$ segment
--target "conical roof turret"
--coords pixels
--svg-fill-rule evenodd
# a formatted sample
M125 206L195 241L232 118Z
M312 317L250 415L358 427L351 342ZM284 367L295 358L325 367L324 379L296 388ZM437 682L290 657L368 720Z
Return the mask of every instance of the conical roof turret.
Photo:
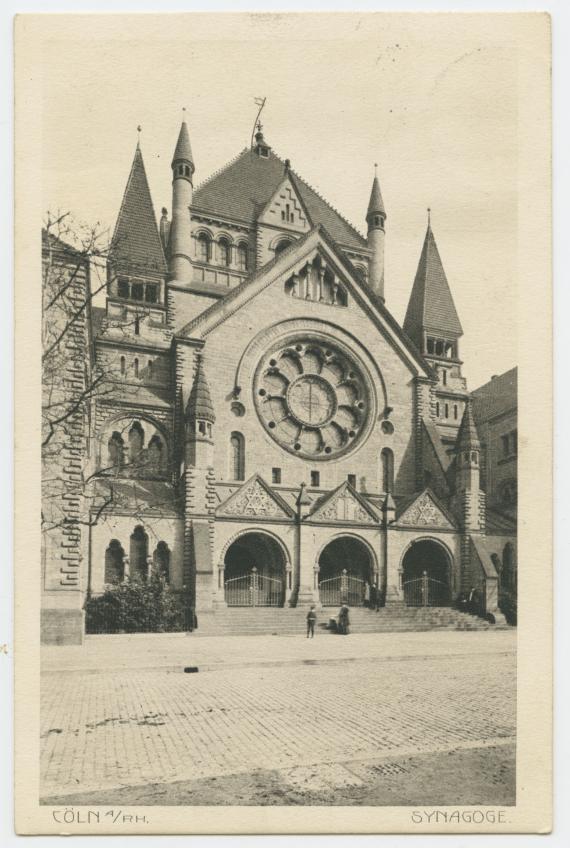
M373 181L371 193L367 213L367 220L370 215L379 214L386 218L386 213L381 192L379 180L377 174L375 174Z
M154 271L161 274L166 273L166 262L157 224L140 146L137 144L132 164L113 235L109 252L109 261L117 267L134 272Z
M457 436L455 450L457 454L463 451L480 450L480 442L473 414L471 398L468 398L460 426Z
M428 223L422 251L403 325L403 329L420 350L424 349L423 341L424 331L448 335L452 338L458 338L463 332L430 223Z
M172 164L181 160L189 163L194 167L193 157L188 128L185 118L182 122L176 146L173 157Z
M185 414L186 420L203 420L215 423L215 415L208 382L205 374L202 356L199 354L196 372L193 385L187 402Z

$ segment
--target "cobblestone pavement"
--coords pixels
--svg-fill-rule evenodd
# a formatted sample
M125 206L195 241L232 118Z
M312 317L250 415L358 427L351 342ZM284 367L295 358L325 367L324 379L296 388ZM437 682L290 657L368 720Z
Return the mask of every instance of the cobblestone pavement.
M441 633L435 642L419 633L404 646L395 633L401 656L395 659L384 634L348 639L331 639L325 648L309 641L250 637L233 641L233 656L223 664L223 639L200 639L202 656L210 656L212 670L189 675L169 667L140 668L122 669L101 670L92 658L88 671L55 670L53 660L46 664L42 678L42 797L154 782L162 783L251 772L257 769L289 769L315 765L496 745L513 739L515 731L515 659L513 634L460 634L468 639ZM237 641L243 643L242 666L238 662ZM63 665L77 668L70 653ZM251 656L257 657L257 665L249 664ZM282 656L283 663L268 664ZM98 652L110 650L104 643ZM350 662L350 651L358 662ZM464 646L471 648L467 659Z

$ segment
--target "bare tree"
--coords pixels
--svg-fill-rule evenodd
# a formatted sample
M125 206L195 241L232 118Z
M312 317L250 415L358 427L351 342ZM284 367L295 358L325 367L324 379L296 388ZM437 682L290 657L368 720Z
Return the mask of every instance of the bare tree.
M96 524L108 509L130 503L134 515L148 524L148 511L152 513L163 505L159 497L149 504L148 499L141 497L134 482L127 488L118 484L118 477L153 476L151 458L145 453L135 458L124 455L107 464L96 461L93 445L93 411L96 403L117 393L118 362L108 358L103 366L96 360L94 348L95 316L100 311L95 304L96 297L107 288L106 266L111 246L108 232L98 224L94 226L78 223L67 213L54 215L47 213L42 236L42 525L44 531L65 530L72 544L81 527ZM120 323L119 328L127 334L131 323L145 316L140 308L135 315ZM131 389L123 380L119 391L123 400ZM102 272L99 277L93 270L98 268Z

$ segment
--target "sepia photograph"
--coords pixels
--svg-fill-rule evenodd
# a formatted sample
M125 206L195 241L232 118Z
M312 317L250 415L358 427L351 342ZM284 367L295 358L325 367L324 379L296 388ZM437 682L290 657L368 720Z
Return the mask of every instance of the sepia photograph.
M17 28L17 71L39 87L35 106L36 206L27 226L41 275L28 290L38 317L34 346L40 356L41 504L35 527L37 569L25 578L40 601L34 615L39 645L37 763L37 803L47 832L104 832L106 808L138 811L121 822L126 833L150 823L156 808L206 808L212 832L249 832L215 808L401 808L409 827L437 823L450 831L508 830L521 798L517 772L517 670L519 571L529 553L517 531L519 488L536 469L519 433L519 389L532 375L521 358L522 240L547 227L548 185L541 205L528 205L521 127L521 64L549 75L549 18L539 15L194 14L175 16L21 16ZM544 592L549 593L549 535L544 531ZM362 830L383 830L378 817Z

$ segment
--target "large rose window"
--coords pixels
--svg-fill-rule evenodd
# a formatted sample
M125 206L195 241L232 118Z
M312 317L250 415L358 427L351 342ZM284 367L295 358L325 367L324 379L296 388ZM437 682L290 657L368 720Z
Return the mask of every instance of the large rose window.
M372 415L372 394L369 381L362 366L353 355L333 344L300 338L289 342L268 353L259 364L254 381L255 400L260 419L268 432L281 446L295 454L312 459L328 459L345 452L355 445L366 430Z

